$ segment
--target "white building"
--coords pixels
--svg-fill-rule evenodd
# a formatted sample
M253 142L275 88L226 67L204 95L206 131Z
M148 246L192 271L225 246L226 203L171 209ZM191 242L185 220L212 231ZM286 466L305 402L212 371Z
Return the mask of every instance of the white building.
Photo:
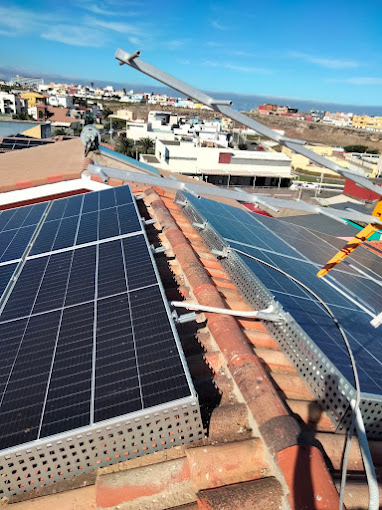
M23 106L20 98L16 95L3 92L0 91L0 113L6 115L13 115L21 113Z
M332 125L338 127L344 127L351 126L352 122L353 113L333 112L326 111L321 121L322 123Z
M141 138L146 138L148 137L154 140L160 139L165 140L175 140L174 134L170 126L160 124L160 121L148 122L142 122L137 121L133 122L126 122L126 137L134 140L135 142Z
M52 106L69 108L73 107L73 98L72 96L60 95L53 95L48 98L48 104Z
M156 144L155 155L141 155L140 159L145 162L161 169L197 177L202 180L218 185L233 186L289 186L291 176L291 159L283 153L260 151L244 151L218 148L198 147L192 142L169 141L157 140Z
M36 87L36 89L39 85L44 84L44 80L40 78L36 78L24 77L17 75L11 79L9 83L11 84L9 85L18 85L32 87Z

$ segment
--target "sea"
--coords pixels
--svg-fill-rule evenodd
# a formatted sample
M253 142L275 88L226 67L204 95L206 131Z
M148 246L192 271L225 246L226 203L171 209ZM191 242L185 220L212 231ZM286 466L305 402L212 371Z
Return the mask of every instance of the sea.
M351 113L360 115L364 114L372 116L382 116L382 105L378 106L368 106L345 104L329 102L325 102L312 100L306 100L282 97L255 95L248 95L229 93L208 92L218 99L228 99L233 101L233 108L240 111L249 111L265 103L277 104L278 106L288 105L294 108L298 108L299 112L309 112L312 110Z
M249 111L265 103L276 104L280 106L288 105L295 108L298 108L299 112L309 112L312 110L338 112L351 113L360 115L364 114L372 116L382 116L382 105L360 105L348 104L337 102L328 102L317 100L307 100L287 97L249 94L239 94L232 92L217 92L205 90L207 94L218 99L225 99L233 101L232 107L236 110L241 111ZM136 92L149 92L165 94L174 97L179 97L183 95L168 87L128 83L123 86L128 90L133 90Z

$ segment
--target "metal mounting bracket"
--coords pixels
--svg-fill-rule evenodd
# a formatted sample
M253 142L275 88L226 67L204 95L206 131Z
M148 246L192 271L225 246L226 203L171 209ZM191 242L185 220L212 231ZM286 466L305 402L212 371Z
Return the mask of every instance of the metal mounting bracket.
M192 226L201 230L204 230L207 226L207 222L200 223L196 222L194 222L193 221Z
M180 315L178 314L176 310L172 310L172 317L175 323L178 324L182 324L190 322L195 322L197 318L197 316L195 312L191 312Z
M166 251L166 247L165 246L153 247L155 246L151 244L150 247L153 254L158 254L162 253Z

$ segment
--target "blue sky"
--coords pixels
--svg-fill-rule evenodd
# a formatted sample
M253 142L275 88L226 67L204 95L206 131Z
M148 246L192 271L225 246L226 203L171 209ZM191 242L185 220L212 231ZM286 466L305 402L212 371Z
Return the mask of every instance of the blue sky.
M222 0L214 2L199 0L184 2L168 0L164 2L149 0L70 0L54 3L43 0L18 2L2 0L0 4L0 68L37 75L41 73L53 73L69 77L146 84L148 90L154 81L125 66L121 68L113 57L118 47L130 51L141 50L143 59L202 89L250 94L261 94L355 104L382 105L382 2L378 0L367 0L361 3L352 0L344 1L275 0L271 2Z

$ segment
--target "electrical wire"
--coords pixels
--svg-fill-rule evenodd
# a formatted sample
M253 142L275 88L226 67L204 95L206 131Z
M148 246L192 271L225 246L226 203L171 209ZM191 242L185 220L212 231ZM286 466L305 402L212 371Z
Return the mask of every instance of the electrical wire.
M378 510L379 506L379 497L378 486L376 483L376 477L367 440L361 413L359 406L361 396L359 378L354 356L345 332L328 305L313 291L306 285L280 268L236 248L230 247L230 249L256 261L273 269L284 275L302 287L314 297L324 308L335 324L344 340L349 356L354 376L355 386L355 398L352 402L351 406L352 410L352 419L347 437L343 456L341 480L339 504L339 510L343 510L348 461L350 452L351 440L353 436L355 427L357 427L360 445L362 444L361 452L365 468L369 490L369 510ZM361 416L362 426L358 423Z

